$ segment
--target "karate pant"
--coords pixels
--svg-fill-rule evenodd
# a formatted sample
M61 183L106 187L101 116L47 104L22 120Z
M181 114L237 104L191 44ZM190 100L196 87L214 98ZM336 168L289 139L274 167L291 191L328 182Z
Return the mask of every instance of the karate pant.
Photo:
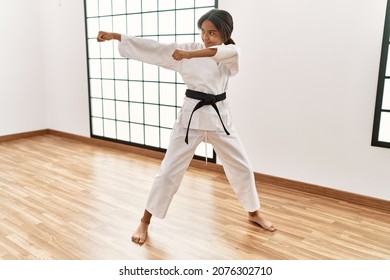
M165 218L167 212L170 204L182 181L184 174L188 167L194 155L196 148L204 140L207 133L207 140L213 147L224 168L225 173L242 206L249 212L254 212L260 208L260 204L256 188L253 170L243 146L236 132L233 127L229 127L230 136L223 131L210 131L190 129L189 134L189 144L185 143L186 128L181 127L177 122L172 131L170 142L166 153L152 186L146 206L146 210L158 218Z

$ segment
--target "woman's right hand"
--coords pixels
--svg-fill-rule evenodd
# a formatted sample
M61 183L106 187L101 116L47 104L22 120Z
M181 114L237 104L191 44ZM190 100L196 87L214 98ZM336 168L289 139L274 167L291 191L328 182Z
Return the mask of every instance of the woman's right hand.
M100 30L97 37L97 41L100 42L109 41L114 39L120 41L121 41L121 35L120 33L116 33L101 31Z
M103 31L99 31L97 38L97 41L100 42L108 41L113 39L113 33Z

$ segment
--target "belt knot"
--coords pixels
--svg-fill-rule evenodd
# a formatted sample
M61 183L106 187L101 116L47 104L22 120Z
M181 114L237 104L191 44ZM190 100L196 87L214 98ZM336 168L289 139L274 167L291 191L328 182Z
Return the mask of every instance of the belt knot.
M217 102L215 96L211 94L206 94L204 101L204 105L211 105L216 103Z

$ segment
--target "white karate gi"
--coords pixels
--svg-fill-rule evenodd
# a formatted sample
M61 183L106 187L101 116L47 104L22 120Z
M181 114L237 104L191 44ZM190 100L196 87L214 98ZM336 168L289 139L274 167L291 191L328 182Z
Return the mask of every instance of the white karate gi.
M190 116L195 106L200 101L186 97L185 98L181 111L173 128L169 145L165 156L154 182L145 208L155 217L164 218L174 195L177 191L198 145L202 142L207 134L207 142L213 146L223 166L227 177L240 202L248 212L253 212L259 209L260 205L255 183L253 170L242 144L232 124L227 99L216 103L223 121L230 135L226 134L215 110L212 106L204 106L193 114L189 132L189 145L184 141ZM124 57L163 67L180 73L188 89L213 94L221 94L227 90L229 77L238 73L238 57L239 49L234 45L222 45L214 46L217 50L216 56L209 58L201 58L185 59L178 61L173 59L172 55L175 49L194 50L206 48L202 43L193 43L181 44L177 43L165 44L152 40L125 35L121 35L121 40L118 45L119 53Z

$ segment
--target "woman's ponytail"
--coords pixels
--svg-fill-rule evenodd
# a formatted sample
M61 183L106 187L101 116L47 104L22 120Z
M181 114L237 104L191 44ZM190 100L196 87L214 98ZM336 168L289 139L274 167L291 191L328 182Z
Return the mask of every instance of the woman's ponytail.
M234 44L235 46L235 43L233 39L231 38L227 38L229 39L225 42L224 43L225 45Z

